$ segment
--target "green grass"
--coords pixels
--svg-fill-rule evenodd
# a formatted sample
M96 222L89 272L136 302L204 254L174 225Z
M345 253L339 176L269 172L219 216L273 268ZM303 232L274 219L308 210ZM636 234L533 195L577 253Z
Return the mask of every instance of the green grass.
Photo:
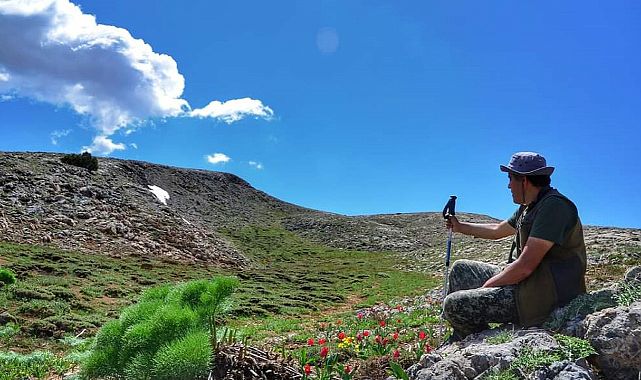
M437 280L423 273L402 271L394 268L405 263L392 253L386 252L370 252L333 249L309 242L292 233L279 228L263 228L249 227L236 231L226 231L227 235L251 258L256 267L240 275L239 306L236 311L236 315L263 315L276 314L290 316L312 313L345 301L349 295L357 295L358 301L355 307L367 306L403 295L409 296L421 294L437 285Z
M486 338L485 341L490 344L495 345L511 342L515 337L514 331L510 330L503 330L496 334L496 335Z
M16 274L17 283L0 288L0 309L6 304L7 311L18 319L19 331L12 339L0 340L0 351L17 350L23 352L33 351L37 347L63 353L68 348L59 342L59 338L85 331L84 336L91 336L108 321L117 318L120 310L134 302L143 291L153 285L182 282L194 279L208 279L216 275L236 275L241 282L234 296L231 324L255 341L282 334L304 335L304 326L332 315L400 297L422 294L440 282L426 274L403 271L395 268L408 265L391 252L368 252L333 249L307 241L279 227L267 228L248 227L243 229L222 231L252 260L252 268L239 273L201 264L189 265L141 257L115 258L20 244L0 243L0 254L4 266Z

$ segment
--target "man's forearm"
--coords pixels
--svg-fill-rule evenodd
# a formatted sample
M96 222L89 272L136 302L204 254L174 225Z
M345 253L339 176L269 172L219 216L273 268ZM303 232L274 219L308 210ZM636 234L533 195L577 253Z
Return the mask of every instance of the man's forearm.
M486 281L483 287L496 287L516 284L520 282L524 279L528 277L531 272L521 266L520 263L514 262L506 267L505 269L496 275Z
M471 223L464 222L460 222L460 228L459 232L463 234L486 239L496 239L501 238L497 234L497 230L500 225L495 223L491 224Z

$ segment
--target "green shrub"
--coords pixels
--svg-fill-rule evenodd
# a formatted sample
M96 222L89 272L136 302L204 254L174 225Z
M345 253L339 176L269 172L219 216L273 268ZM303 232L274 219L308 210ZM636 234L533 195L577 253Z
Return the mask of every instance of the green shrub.
M166 379L199 378L207 375L213 351L219 343L214 339L219 315L229 309L228 300L238 281L224 276L209 281L201 280L173 286L161 286L145 291L137 304L128 307L122 311L119 319L105 324L97 335L94 349L82 365L82 373L84 377L91 378Z
M618 293L614 296L619 306L630 306L634 302L641 299L641 284L631 284L627 282L620 283L620 289Z
M16 278L14 273L10 270L5 268L0 268L0 286L13 284L16 282Z
M71 165L84 168L90 171L97 171L98 167L98 163L97 158L93 157L90 153L86 152L81 153L83 154L70 154L64 155L61 159L62 162Z
M68 313L70 310L69 304L63 302L39 299L33 299L21 304L17 309L18 313L25 315L33 316L41 318L44 318L56 315L60 315Z
M210 369L210 364L212 356L212 348L209 343L210 337L205 331L195 331L167 345L157 352L153 359L152 375L154 379L165 380L177 379L176 380L206 379Z
M27 300L31 299L52 300L56 297L52 293L44 289L39 289L34 287L28 286L22 286L23 282L15 285L11 291L12 297L15 299Z
M557 334L553 336L557 342L561 345L561 350L565 359L572 361L585 358L592 355L597 353L592 346L589 341L579 338L565 335L561 334Z

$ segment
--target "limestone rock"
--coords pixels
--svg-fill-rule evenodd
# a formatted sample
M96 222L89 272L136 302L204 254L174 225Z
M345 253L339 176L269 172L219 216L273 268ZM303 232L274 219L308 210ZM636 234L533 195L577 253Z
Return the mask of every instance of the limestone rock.
M596 362L606 378L620 380L636 378L641 370L641 301L636 301L628 307L609 308L587 316L583 323L585 331L584 337L589 341L599 354L596 358Z

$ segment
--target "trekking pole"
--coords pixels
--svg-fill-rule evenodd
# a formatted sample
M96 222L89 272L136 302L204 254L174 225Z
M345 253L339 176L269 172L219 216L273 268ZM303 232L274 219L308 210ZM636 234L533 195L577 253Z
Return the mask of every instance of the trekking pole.
M444 300L447 294L449 271L450 260L451 254L452 232L452 228L448 228L448 235L446 252L445 261L445 272L441 303L441 337L443 337L444 329L444 325L443 321L444 317ZM457 198L455 195L451 195L448 201L443 210L442 215L445 220L449 220L449 216L455 216L455 203Z

